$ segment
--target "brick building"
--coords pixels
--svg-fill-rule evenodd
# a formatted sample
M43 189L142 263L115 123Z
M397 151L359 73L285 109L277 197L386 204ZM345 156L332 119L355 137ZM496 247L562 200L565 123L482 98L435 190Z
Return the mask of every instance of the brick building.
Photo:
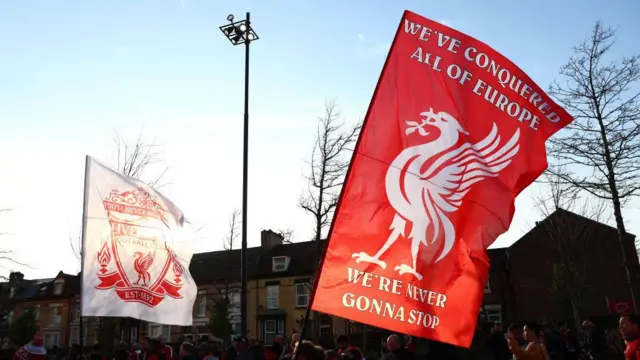
M491 265L489 285L485 292L485 306L492 320L500 319L506 323L513 321L530 320L565 320L573 318L567 297L557 293L567 287L563 282L579 281L569 285L579 291L581 317L595 317L609 315L609 309L606 299L630 300L630 294L616 229L565 210L559 209L535 225L531 230L508 248L489 250ZM637 289L640 272L634 234L626 234L625 247L632 278ZM563 265L571 264L571 273L563 275Z
M609 312L604 298L627 299L629 293L615 229L560 209L537 225L509 248L487 250L491 264L482 310L487 320L507 323L518 320L535 319L566 319L572 316L565 303L551 294L559 262L557 234L573 234L566 238L565 251L569 248L569 258L574 266L584 272L582 317L605 315ZM268 341L278 334L289 336L300 329L309 298L309 290L324 242L284 243L281 235L266 229L261 234L261 246L249 248L248 318L248 336ZM37 309L41 334L48 345L66 346L79 342L79 276L61 273L50 279L27 280L19 273L12 273L9 281L0 284L0 334L5 346L9 323L29 307ZM198 286L199 292L193 310L193 326L183 327L144 323L135 324L130 335L131 340L147 335L154 337L161 335L173 342L184 336L211 336L208 324L214 301L227 292L231 303L230 320L234 329L239 329L239 315L240 249L195 254L191 262L190 271ZM359 324L340 318L319 314L316 333L329 338L341 333L359 333L362 328ZM89 345L96 342L101 319L84 317L83 330L83 343ZM640 269L633 235L629 235L625 244L633 279L637 282ZM555 238L550 230L550 224L559 225Z

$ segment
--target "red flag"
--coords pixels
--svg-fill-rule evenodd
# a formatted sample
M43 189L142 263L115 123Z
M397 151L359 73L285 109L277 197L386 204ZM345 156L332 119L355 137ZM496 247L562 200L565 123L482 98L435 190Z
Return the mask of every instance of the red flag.
M515 197L547 168L545 140L573 120L571 116L553 101L518 67L485 44L453 29L406 11L397 32L371 102L343 189L330 234L311 309L398 332L468 347L473 337L489 266L486 249L499 235L507 230L513 216Z
M631 300L612 300L608 298L607 299L607 303L610 315L611 314L627 314L625 313L633 312L633 304Z

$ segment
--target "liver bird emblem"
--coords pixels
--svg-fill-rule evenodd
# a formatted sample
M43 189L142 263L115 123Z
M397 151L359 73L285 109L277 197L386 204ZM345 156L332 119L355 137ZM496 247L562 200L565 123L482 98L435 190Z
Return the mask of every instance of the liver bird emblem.
M150 252L146 255L143 256L143 253L139 252L135 252L134 255L135 259L134 264L134 269L138 276L137 281L133 284L136 285L147 286L151 276L149 270L153 264L155 257L155 252ZM139 283L142 282L142 284Z
M401 264L393 268L400 274L411 274L421 281L422 275L416 271L420 246L431 246L437 241L443 241L442 249L435 262L442 260L451 250L456 240L456 230L448 215L458 210L462 203L464 197L471 189L473 185L487 178L497 177L500 172L509 165L519 150L519 128L506 143L502 144L495 122L490 133L482 140L476 143L464 142L460 144L460 134L469 134L454 117L445 112L434 113L431 109L420 114L422 118L421 122L407 121L406 135L417 134L425 138L422 144L406 148L395 158L386 173L385 182L386 193L389 202L396 212L390 226L390 236L374 256L361 252L352 254L357 263L363 262L372 263L386 269L386 263L379 258L401 237L411 239L412 265ZM409 221L412 225L411 230L407 237L406 230ZM427 240L427 232L431 228L431 235Z

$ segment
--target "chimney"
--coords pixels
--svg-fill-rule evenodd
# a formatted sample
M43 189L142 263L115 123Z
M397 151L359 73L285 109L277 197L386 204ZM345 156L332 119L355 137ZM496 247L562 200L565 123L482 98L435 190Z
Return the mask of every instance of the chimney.
M269 229L270 230L262 230L261 233L261 247L265 249L270 249L278 245L282 245L284 240L282 236L279 234Z
M12 283L16 283L21 281L24 279L24 275L20 272L10 272L9 279L11 284Z

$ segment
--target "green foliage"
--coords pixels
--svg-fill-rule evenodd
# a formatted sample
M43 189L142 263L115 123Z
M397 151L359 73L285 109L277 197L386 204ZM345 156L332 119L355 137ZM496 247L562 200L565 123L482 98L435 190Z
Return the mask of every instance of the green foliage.
M38 322L36 318L36 312L34 308L27 308L21 316L12 323L10 329L10 339L16 346L21 346L31 341L38 330Z
M209 323L209 328L212 335L226 342L230 341L233 334L233 327L230 321L230 313L229 311L230 303L227 297L223 297L215 301Z

